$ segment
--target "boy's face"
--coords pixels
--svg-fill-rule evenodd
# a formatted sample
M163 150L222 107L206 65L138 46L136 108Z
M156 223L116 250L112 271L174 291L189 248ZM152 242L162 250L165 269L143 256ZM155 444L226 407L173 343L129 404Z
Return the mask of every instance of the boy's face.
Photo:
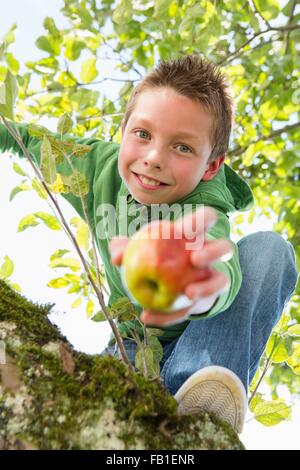
M200 104L184 96L180 95L171 88L158 88L144 91L138 98L134 109L128 121L125 130L123 124L118 166L120 175L134 199L145 205L167 203L172 203L191 193L201 180L208 180L214 177L226 157L221 157L209 165L207 162L212 150L209 137L212 124L212 117ZM160 183L155 183L153 179Z

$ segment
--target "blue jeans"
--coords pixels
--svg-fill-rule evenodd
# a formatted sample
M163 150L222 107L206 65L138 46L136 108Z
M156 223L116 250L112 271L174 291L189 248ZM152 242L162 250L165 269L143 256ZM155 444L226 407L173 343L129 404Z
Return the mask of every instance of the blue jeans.
M246 236L238 242L240 264L243 278L241 287L235 299L229 308L216 316L212 318L191 321L181 335L173 341L166 343L162 343L164 352L160 365L161 380L164 387L173 395L190 376L198 370L210 365L221 365L231 370L241 379L247 393L248 387L254 376L273 328L281 317L284 308L294 292L297 283L298 275L295 263L295 254L292 245L276 232L268 231L261 231ZM136 345L134 340L125 340L124 344L130 361L134 365ZM100 354L110 354L119 357L116 346L109 346Z

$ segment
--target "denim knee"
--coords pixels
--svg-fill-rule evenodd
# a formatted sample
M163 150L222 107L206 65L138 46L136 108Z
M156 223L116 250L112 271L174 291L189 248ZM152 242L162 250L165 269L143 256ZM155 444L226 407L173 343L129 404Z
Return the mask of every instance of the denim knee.
M273 254L273 262L274 260L273 266L275 270L279 268L285 267L289 272L292 281L295 287L297 283L298 278L298 274L296 266L295 252L293 247L291 243L283 238L279 233L272 231L268 231L264 232L258 232L262 234L262 236L265 249Z
M250 252L245 251L247 258L247 263L249 260L249 255L252 263L257 264L256 269L258 270L265 268L265 264L269 265L269 270L275 275L279 270L286 269L289 271L289 276L294 286L297 284L298 274L296 267L294 248L291 243L283 238L279 233L272 231L259 231L254 233L253 233L246 236L238 242L238 246L245 244L251 246ZM255 254L256 258L257 263L255 263Z

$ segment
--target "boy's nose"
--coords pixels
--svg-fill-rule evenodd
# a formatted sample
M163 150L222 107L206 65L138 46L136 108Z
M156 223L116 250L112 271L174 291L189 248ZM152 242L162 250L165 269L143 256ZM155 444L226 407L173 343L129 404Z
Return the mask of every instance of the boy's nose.
M163 160L161 151L159 151L156 149L152 149L145 155L144 159L144 163L147 167L148 166L159 168L162 168L163 166Z

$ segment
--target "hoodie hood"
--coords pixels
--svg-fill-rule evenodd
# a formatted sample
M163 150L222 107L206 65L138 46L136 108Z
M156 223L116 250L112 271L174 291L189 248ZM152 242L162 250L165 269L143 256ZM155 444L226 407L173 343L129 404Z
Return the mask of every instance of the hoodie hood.
M219 170L216 176L212 180L206 181L201 181L191 193L180 200L179 203L186 203L191 202L195 199L205 205L215 207L228 215L237 211L241 212L250 210L254 204L254 199L252 190L245 180L238 175L231 167L224 163Z

